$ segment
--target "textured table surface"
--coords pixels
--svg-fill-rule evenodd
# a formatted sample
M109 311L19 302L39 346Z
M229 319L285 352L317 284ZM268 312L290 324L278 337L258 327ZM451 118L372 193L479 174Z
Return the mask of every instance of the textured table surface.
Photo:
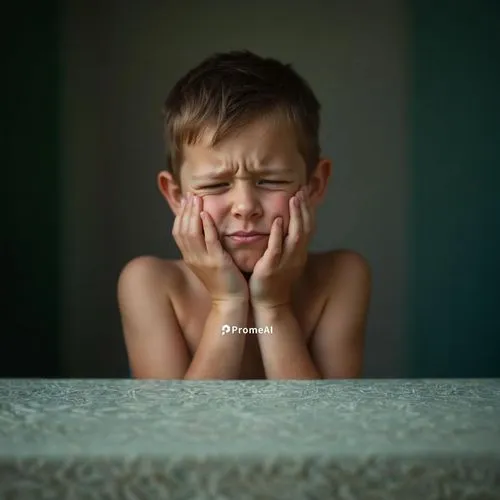
M115 380L18 380L0 380L0 498L201 499L205 498L250 499L258 498L357 499L500 499L500 380L360 380L338 381L220 381L207 382Z

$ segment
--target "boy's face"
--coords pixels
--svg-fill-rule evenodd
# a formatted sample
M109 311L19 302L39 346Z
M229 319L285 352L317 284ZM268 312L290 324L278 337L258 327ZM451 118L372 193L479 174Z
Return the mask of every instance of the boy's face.
M273 221L278 217L283 217L283 227L286 235L289 222L289 200L306 182L306 165L298 150L295 136L285 124L271 126L268 122L260 121L248 126L221 142L215 147L209 147L209 140L190 146L184 146L184 163L181 169L181 182L184 194L190 192L201 197L203 201L203 209L210 214L218 231L222 244L242 271L250 273L267 248L269 234ZM257 232L263 235L250 241L243 241L231 236L236 232Z

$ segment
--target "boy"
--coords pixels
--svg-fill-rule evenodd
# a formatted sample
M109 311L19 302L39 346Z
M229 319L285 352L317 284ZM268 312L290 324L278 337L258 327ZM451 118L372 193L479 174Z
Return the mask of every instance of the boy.
M177 379L309 379L357 377L361 375L365 327L370 295L370 269L365 259L353 251L339 250L310 255L307 250L317 206L323 200L331 170L331 161L321 158L318 138L320 106L308 84L288 65L244 51L217 54L200 63L174 86L164 106L165 136L169 153L168 170L158 173L158 187L176 216L172 233L184 259L173 262L147 256L134 259L125 266L118 281L118 300L130 366L135 378Z

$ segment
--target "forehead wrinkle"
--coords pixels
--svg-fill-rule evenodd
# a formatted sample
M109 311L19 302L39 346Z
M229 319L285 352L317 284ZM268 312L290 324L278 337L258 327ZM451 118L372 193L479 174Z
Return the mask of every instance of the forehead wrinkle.
M194 174L192 177L194 179L201 179L213 177L219 177L231 175L235 175L240 169L243 165L243 169L248 170L253 170L247 166L248 162L244 162L231 160L222 161L215 164L204 163L202 168L206 171L203 173Z
M236 173L241 169L245 170L250 173L271 173L275 172L280 173L293 172L295 169L285 166L288 162L284 161L284 158L281 158L269 152L263 155L253 154L246 155L242 158L229 158L225 160L226 165L221 166L222 173ZM222 163L224 164L224 159Z
M202 154L193 165L195 171L191 176L192 180L202 180L234 176L240 172L239 178L247 178L250 176L267 174L271 175L296 174L296 169L290 166L289 162L281 158L270 152L265 152L251 151L247 154L233 154L226 152L223 157L220 153L210 159L210 155L204 159ZM194 166L198 163L198 169Z
M227 166L218 164L219 165L213 165L205 164L204 167L207 170L203 173L194 174L190 177L195 180L211 178L218 177L226 176L232 174L235 169Z

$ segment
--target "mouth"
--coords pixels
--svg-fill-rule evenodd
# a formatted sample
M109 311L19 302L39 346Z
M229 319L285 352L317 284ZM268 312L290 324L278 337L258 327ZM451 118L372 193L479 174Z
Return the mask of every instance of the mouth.
M252 232L244 232L240 231L226 235L232 242L240 244L244 244L253 243L264 239L268 236L266 233Z

